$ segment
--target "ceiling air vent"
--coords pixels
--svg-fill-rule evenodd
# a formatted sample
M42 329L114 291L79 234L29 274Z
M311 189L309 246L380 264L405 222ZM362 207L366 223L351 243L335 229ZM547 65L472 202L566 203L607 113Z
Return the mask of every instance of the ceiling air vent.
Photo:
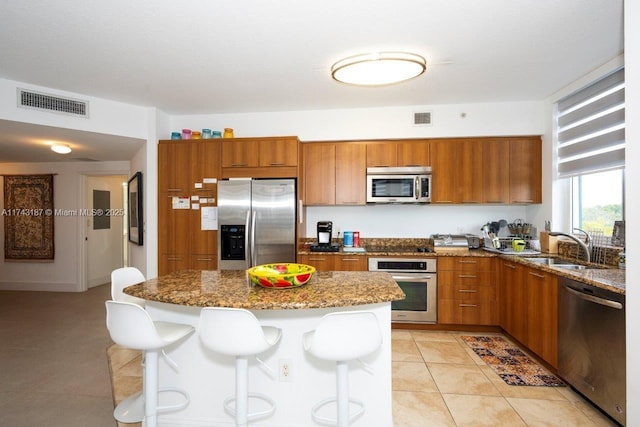
M415 112L414 115L414 125L431 125L432 123L432 113L430 112Z
M88 101L63 98L56 96L26 90L22 89L18 89L18 106L21 107L55 112L88 118Z

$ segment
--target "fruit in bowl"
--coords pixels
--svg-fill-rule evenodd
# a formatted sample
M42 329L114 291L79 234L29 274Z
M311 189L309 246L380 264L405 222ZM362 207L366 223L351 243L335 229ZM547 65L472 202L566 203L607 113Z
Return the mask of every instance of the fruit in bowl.
M247 270L248 275L252 283L267 288L282 289L298 287L304 285L310 281L316 271L314 267L306 264L288 263L274 263L255 266Z

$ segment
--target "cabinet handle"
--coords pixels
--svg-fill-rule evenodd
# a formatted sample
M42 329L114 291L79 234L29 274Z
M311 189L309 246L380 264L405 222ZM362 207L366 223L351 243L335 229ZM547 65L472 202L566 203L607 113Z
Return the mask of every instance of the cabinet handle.
M283 166L286 164L283 162L274 162L270 163L270 166Z
M459 307L477 307L477 305L475 304L459 304Z
M478 262L475 260L459 260L459 263L464 264L475 264Z
M182 257L168 257L167 259L170 261L178 261L182 260Z
M245 163L233 163L232 162L231 167L244 167L248 165Z
M462 278L477 278L477 276L475 275L460 275L457 277Z
M529 274L534 276L540 278L544 279L545 277L545 275L536 273L534 272L529 272Z
M356 258L355 258L344 258L340 261L345 262L356 262L360 260Z
M172 192L178 192L183 190L180 188L170 188L166 190Z
M478 290L466 289L462 289L457 291L460 293L476 293L477 291Z
M474 200L463 200L462 203L467 204L475 204L480 203L480 201Z
M516 269L516 266L508 264L504 264L504 266L512 269Z
M195 260L200 261L211 261L214 259L210 258L198 258Z
M484 203L501 203L501 204L505 203L504 200L489 200Z
M312 261L326 261L326 258L318 258L310 257L309 260Z
M514 203L519 204L517 203L524 204L529 204L533 203L533 200L531 199L527 199L529 200L515 200L511 203Z

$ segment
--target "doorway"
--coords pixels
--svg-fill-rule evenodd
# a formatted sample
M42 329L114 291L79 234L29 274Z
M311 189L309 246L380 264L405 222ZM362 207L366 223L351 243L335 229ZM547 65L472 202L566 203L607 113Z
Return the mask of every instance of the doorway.
M126 199L125 201L127 175L110 175L108 176L87 176L85 190L85 210L87 214L82 216L84 233L86 261L86 279L87 289L110 282L111 271L126 265L126 254L127 236L125 214Z

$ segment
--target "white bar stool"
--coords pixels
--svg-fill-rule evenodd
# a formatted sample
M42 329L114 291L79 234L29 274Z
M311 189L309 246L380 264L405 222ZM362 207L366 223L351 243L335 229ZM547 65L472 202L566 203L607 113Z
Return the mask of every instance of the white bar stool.
M107 312L106 319L107 327L114 342L124 347L143 351L143 391L128 397L118 404L114 411L114 418L122 423L144 422L145 427L156 427L158 412L184 409L189 403L190 397L185 390L178 388L159 388L159 382L158 359L161 352L169 363L176 369L175 363L163 352L166 347L179 341L194 331L194 327L190 325L152 320L149 314L141 307L134 303L108 300L105 304ZM158 406L158 394L162 392L172 392L180 394L184 399L181 403L164 406Z
M145 306L145 300L124 293L123 290L126 287L143 282L146 280L141 271L134 267L124 267L112 271L111 276L111 294L112 300L117 301L131 302L139 305L143 307Z
M315 330L303 334L303 343L305 350L317 358L336 362L336 397L332 397L319 401L312 409L312 418L316 423L341 427L346 427L358 417L364 413L365 407L363 401L349 397L349 381L348 362L370 354L377 350L382 345L382 337L377 318L374 313L366 311L332 312L323 317ZM318 414L321 408L333 402L337 404L337 418L328 418ZM356 410L350 415L350 404L355 405Z
M199 335L204 346L211 350L221 354L235 357L235 395L225 399L223 403L226 412L235 417L236 427L246 427L251 420L272 415L275 411L276 407L275 401L264 394L248 392L248 357L262 353L276 344L280 339L282 332L280 328L269 326L261 326L257 318L250 311L242 309L215 307L208 307L201 310L199 326ZM250 413L248 406L249 398L259 399L268 403L270 408Z

